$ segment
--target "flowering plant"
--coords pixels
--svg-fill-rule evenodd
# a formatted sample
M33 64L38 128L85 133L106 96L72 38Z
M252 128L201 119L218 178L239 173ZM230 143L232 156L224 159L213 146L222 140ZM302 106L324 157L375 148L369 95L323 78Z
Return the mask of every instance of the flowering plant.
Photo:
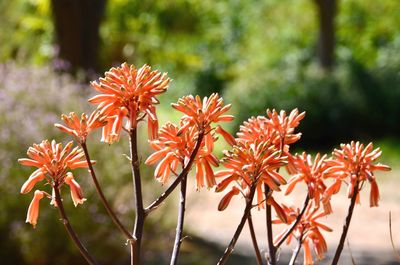
M171 106L183 114L177 124L168 122L159 129L156 106L159 102L157 96L167 90L170 80L167 75L145 65L138 69L125 63L105 73L105 77L91 83L94 89L101 93L88 100L98 106L89 116L83 113L80 117L72 112L61 117L65 124L54 124L62 131L74 137L78 147L73 148L73 140L63 147L61 143L45 140L28 148L28 158L19 159L20 164L37 168L22 186L21 193L29 193L38 182L45 181L52 191L36 190L27 214L26 222L37 226L39 214L39 200L49 198L51 205L59 210L61 218L71 238L89 264L98 264L84 246L72 226L64 209L61 188L65 184L69 187L72 200L75 206L86 202L81 187L70 170L87 167L100 198L110 217L127 241L131 255L131 265L141 264L142 242L146 217L159 207L179 185L180 195L176 234L170 264L177 264L182 240L186 203L187 180L193 167L197 191L205 187L223 195L218 206L219 211L225 210L234 196L243 196L245 203L242 217L230 242L217 264L225 264L233 250L246 222L248 223L258 265L264 264L273 265L278 264L277 250L286 242L297 241L297 247L289 263L294 264L302 247L304 251L304 265L314 264L313 247L316 259L322 259L328 248L323 232L333 231L318 220L334 213L330 202L332 197L337 195L342 185L346 184L350 204L342 234L332 264L338 263L354 209L366 180L371 184L370 207L378 206L379 191L374 171L389 171L390 167L375 162L381 155L379 148L374 149L372 142L365 146L359 142L344 144L334 150L332 156L318 154L313 158L309 153L292 154L290 146L301 139L301 134L296 129L306 114L295 109L288 114L284 111L267 110L265 116L252 117L241 125L235 138L220 125L235 118L227 113L230 108L217 93L203 99L198 96L184 96ZM98 181L88 149L87 142L89 136L97 127L102 129L101 141L111 144L121 139L125 132L129 139L131 167L135 201L135 215L134 228L131 232L122 224L107 200ZM155 165L154 178L165 185L171 183L160 196L147 206L143 202L139 154L137 147L137 131L139 122L147 122L149 145L155 151L144 162L148 165ZM268 257L261 257L251 216L252 210L265 211L268 249ZM301 207L284 205L275 195L283 191L288 196L301 185L305 184L305 199ZM214 144L219 135L231 146L231 150L225 150L220 161L214 153ZM272 225L285 224L286 228L274 238ZM225 168L217 172L213 169L221 165ZM282 174L281 168L286 169L289 178ZM274 212L278 219L273 219Z

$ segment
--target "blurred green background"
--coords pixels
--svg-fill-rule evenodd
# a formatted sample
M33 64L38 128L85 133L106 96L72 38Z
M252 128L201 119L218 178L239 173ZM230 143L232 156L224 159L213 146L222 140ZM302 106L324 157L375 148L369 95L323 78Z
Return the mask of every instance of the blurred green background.
M82 264L82 260L57 219L56 211L42 204L38 227L34 230L24 223L25 215L32 194L23 196L19 194L19 188L32 171L23 168L16 163L17 158L24 157L27 147L45 138L67 140L52 127L61 113L89 110L86 100L92 92L87 81L95 79L111 66L127 61L138 66L147 63L160 70L168 72L173 81L169 91L162 98L159 112L162 122L169 120L169 104L188 93L204 95L219 91L232 106L232 112L237 118L229 129L234 133L242 121L253 115L263 115L267 108L289 109L296 108L308 112L300 128L303 135L297 149L328 150L342 142L354 139L377 141L388 155L385 159L395 165L400 157L400 55L400 2L396 0L241 0L214 1L210 0L18 0L12 1L0 0L0 159L0 258L0 264ZM105 264L125 264L127 260L127 249L117 230L113 227L98 200L85 171L81 171L80 181L88 201L84 206L75 208L65 199L73 223L95 256ZM98 163L97 168L107 195L129 228L133 222L132 199L129 167L124 154L129 152L125 141L111 146L98 144L96 135L88 145ZM149 246L144 254L148 264L167 263L175 222L174 205L165 205L163 209L148 220L145 243ZM189 246L200 249L197 254L183 253L182 264L212 264L221 252L204 239L194 237ZM163 189L151 179L151 169L146 169L146 179L147 201L154 199L154 189ZM146 158L150 151L146 146L147 141L144 133L141 157ZM235 262L245 262L245 257L237 257Z

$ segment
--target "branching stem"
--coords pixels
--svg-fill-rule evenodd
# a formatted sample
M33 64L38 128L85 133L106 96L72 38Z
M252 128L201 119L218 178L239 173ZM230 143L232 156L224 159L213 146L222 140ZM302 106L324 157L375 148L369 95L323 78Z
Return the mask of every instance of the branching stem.
M131 265L140 265L141 243L143 234L145 213L143 206L143 201L141 181L140 170L140 163L137 150L137 128L131 128L129 132L130 140L131 167L133 176L134 189L135 199L135 205L136 215L134 228L133 232L133 236L136 240L135 250L132 256Z
M65 227L69 235L75 244L78 248L81 254L86 260L90 265L96 265L97 263L91 256L81 242L76 233L72 227L68 218L65 211L58 186L56 185L54 188L54 194L58 209L61 217L61 220Z
M348 212L343 229L341 237L332 262L332 265L337 265L342 252L347 234L351 220L354 209L359 191L359 183L357 180L354 186L354 190L349 207Z
M185 177L184 175L180 185L181 186L180 195L180 201L179 208L177 225L176 229L176 233L173 251L170 262L170 265L176 265L178 260L178 257L182 240L183 228L185 212L186 200L187 177L187 174Z
M268 258L267 260L269 265L276 265L276 248L273 243L272 219L272 212L271 205L266 202L266 216L267 234L268 248L269 250L268 254ZM265 196L267 200L270 195L270 189L268 185L264 183L264 186Z
M303 207L300 213L297 217L296 219L291 225L289 229L275 246L277 250L281 246L287 238L292 232L300 221L306 210L310 199L309 194L307 194L306 198L303 204Z
M257 262L257 265L263 265L262 259L258 244L255 232L253 223L252 218L251 212L250 212L247 218L247 221L248 223L251 236L253 247L254 248Z
M233 251L236 243L240 235L248 217L252 208L252 203L254 196L256 188L256 184L255 183L250 187L250 192L247 199L246 206L244 210L243 215L239 224L229 244L224 253L218 262L217 265L224 265Z
M302 246L302 242L303 234L301 234L299 239L298 240L298 244L295 250L294 251L290 261L288 265L294 265L300 251Z

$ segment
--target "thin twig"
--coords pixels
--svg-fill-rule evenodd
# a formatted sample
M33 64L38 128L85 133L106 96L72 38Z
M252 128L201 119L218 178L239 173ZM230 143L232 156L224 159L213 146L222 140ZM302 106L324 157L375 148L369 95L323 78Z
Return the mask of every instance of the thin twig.
M347 238L346 242L347 240L347 244L349 251L351 260L353 265L356 265L355 260L353 256L353 255L350 245L348 238Z
M253 249L254 247L257 263L259 265L263 265L261 254L259 249L257 240L253 224L251 212L250 212L248 216L247 220L249 227L250 232L253 245Z
M184 176L181 182L180 199L179 209L178 216L178 220L176 230L176 234L175 239L174 246L170 262L170 265L176 265L178 260L178 257L182 240L183 228L185 211L186 199L187 177L188 176Z
M91 256L87 250L83 245L72 227L68 218L65 211L61 197L58 185L55 185L54 190L54 194L57 205L61 218L61 220L65 227L69 235L75 244L78 248L81 254L86 260L90 265L96 265L97 263Z
M359 191L359 183L357 180L354 187L354 192L349 206L348 213L346 218L345 223L343 226L343 231L341 236L340 241L335 253L334 258L332 262L332 265L337 265L342 251L349 227L354 209Z
M103 205L114 223L120 231L131 244L134 244L135 239L132 236L120 221L112 209L105 196L99 183L94 170L90 157L87 147L86 143L82 143L81 145L85 155L85 157L89 167L89 172L95 185L98 195L99 195Z
M240 235L248 217L252 208L252 203L256 188L256 183L255 183L251 186L249 195L247 199L246 206L244 210L243 215L239 224L229 244L224 253L218 262L217 265L224 265L233 251L236 243Z
M267 203L266 203L266 218L267 232L268 250L269 248L268 256L267 260L269 265L276 265L276 248L273 243L272 219L272 217L271 205ZM270 193L270 189L268 185L264 183L264 190L266 199L268 200L268 197L272 195L268 194Z
M393 237L392 228L392 223L391 212L389 212L389 228L391 244L393 249L394 254L399 261L400 259L400 252L398 252L395 246Z
M290 261L288 265L294 265L300 251L302 246L302 243L303 233L302 233L299 238L298 240L298 244L295 250L294 251Z
M275 246L277 248L279 248L284 242L287 238L292 232L300 221L305 212L310 200L309 194L307 194L306 198L303 204L303 207L300 213L297 217L296 219L291 225L289 229Z
M167 188L168 189L152 203L147 207L145 209L145 215L147 215L152 211L161 205L164 200L170 195L179 184L185 176L187 176L195 159L200 148L204 136L204 132L199 132L199 133L196 144L190 157L188 163L171 185Z
M129 133L130 141L131 166L132 171L134 188L135 200L135 208L136 212L135 223L133 232L133 236L136 238L135 253L133 253L131 263L133 265L139 265L140 263L141 243L143 234L145 213L143 206L143 202L141 182L140 169L140 164L138 156L137 147L137 128L131 128Z

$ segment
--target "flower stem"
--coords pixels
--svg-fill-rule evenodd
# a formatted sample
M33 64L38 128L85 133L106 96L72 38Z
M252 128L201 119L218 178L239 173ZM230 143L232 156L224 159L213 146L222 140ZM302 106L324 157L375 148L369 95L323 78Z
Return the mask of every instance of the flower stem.
M300 213L292 224L289 229L275 246L276 250L277 249L283 244L286 239L292 232L300 221L305 212L310 200L309 194L307 194L306 198L303 204L303 207Z
M181 182L180 199L179 209L178 216L178 220L176 229L176 233L173 251L171 258L170 265L176 265L177 263L180 248L182 241L182 237L184 221L185 210L186 198L187 178L187 174L186 176L183 176L183 178Z
M145 209L145 213L146 215L155 209L160 206L160 205L174 190L183 179L186 175L187 176L196 157L201 145L204 135L204 133L200 132L198 136L196 144L190 157L189 160L188 164L186 166L175 180L168 188L165 192L152 203L147 207Z
M276 248L273 243L272 219L272 214L271 207L266 201L266 220L267 232L267 237L269 252L268 258L267 260L269 265L276 265ZM264 184L265 197L267 201L269 196L272 196L269 194L270 190L269 186L266 184Z
M256 188L256 183L254 183L252 187L251 185L249 196L247 199L246 206L244 210L243 215L239 224L229 244L224 253L218 262L217 265L224 265L233 251L236 243L240 235L252 208L252 203Z
M140 265L141 244L144 227L145 211L144 212L143 201L140 171L140 162L138 157L137 146L137 128L131 128L129 132L130 140L131 167L133 176L133 182L135 198L135 208L136 212L135 223L133 233L134 238L136 238L135 252L132 255L131 265Z
M250 212L247 218L247 220L249 227L250 232L252 241L256 256L257 264L258 265L263 265L262 259L258 245L258 244L254 228L252 218L251 212Z
M65 227L69 235L75 244L78 248L81 254L86 260L88 264L93 265L97 264L97 263L91 256L81 242L76 233L73 229L67 216L63 205L58 185L54 187L55 194L55 198L59 211L61 218L61 220Z
M303 234L301 234L298 240L298 244L295 250L294 251L290 261L288 265L294 265L300 251L302 246L302 242Z
M359 183L358 180L355 184L354 189L353 196L352 196L348 211L347 217L346 218L344 226L343 224L343 229L341 237L332 262L332 265L337 265L342 252L347 234L351 220L354 209L359 191Z
M126 238L130 244L134 244L135 239L133 237L124 226L120 221L112 209L106 198L98 181L93 167L87 147L86 143L82 143L81 145L85 155L85 157L89 167L89 172L92 178L96 188L98 195L99 195L103 205L114 223L120 231Z

